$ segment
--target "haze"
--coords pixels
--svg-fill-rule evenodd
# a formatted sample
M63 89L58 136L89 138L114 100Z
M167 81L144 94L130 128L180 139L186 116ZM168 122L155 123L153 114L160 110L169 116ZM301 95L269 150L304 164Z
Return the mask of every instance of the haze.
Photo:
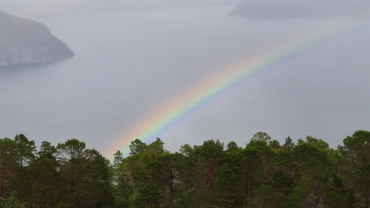
M268 48L294 38L299 34L322 23L324 19L319 17L288 19L247 19L228 15L240 1L234 0L189 0L177 1L165 0L145 1L59 0L53 1L37 0L0 1L0 10L40 22L47 26L53 34L69 45L76 55L73 59L53 64L18 68L10 70L0 69L0 138L9 137L22 133L39 144L45 139L55 144L74 138L86 142L89 148L95 148L110 158L111 150L119 140L136 139L121 137L131 128L170 100L219 71L227 70L227 66ZM200 106L158 135L164 141L166 149L175 152L183 143L199 144L205 140L218 139L223 142L235 141L241 146L245 145L256 132L263 131L282 143L289 134L295 140L311 135L329 142L331 147L335 147L356 130L370 130L370 34L368 12L358 16L330 18L329 23L351 20L354 26L335 35L307 51L294 55L255 74ZM338 1L338 5L346 1Z

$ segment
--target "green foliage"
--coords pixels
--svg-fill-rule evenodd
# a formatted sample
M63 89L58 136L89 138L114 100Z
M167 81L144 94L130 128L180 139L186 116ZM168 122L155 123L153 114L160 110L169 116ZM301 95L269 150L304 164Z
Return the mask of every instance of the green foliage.
M291 138L290 137L289 135L285 140L285 142L283 146L283 148L287 151L292 151L295 146L295 145Z
M69 206L63 201L61 201L58 205L58 207L56 208L69 208Z
M2 208L27 207L44 208L48 207L111 208L117 207L144 208L215 208L219 207L228 208L266 207L277 208L324 207L332 208L341 207L370 207L370 135L370 131L358 131L344 139L343 145L331 150L325 141L310 136L298 140L296 146L289 136L281 146L277 140L273 140L264 132L257 132L245 148L238 147L235 142L229 142L226 146L218 140L204 141L202 145L191 146L187 144L181 146L180 152L172 153L165 150L163 141L158 138L148 145L137 139L130 144L130 155L124 159L121 151L116 151L112 164L97 151L93 149L87 149L85 143L75 139L68 140L55 146L46 141L42 142L40 149L37 153L34 143L21 134L12 139L6 138L0 140L0 196L2 200Z
M10 197L3 201L6 201L1 203L2 208L25 208L27 207L27 203L23 203L18 200L13 194L11 197Z
M194 152L192 147L188 144L184 144L186 145L181 146L180 151L183 155L187 156L191 156L193 153Z
M40 155L46 155L48 157L54 157L57 152L57 148L56 150L55 146L51 145L51 143L47 141L43 141L41 145L40 150L38 153Z
M236 167L230 167L226 162L218 172L218 176L215 182L215 188L212 193L213 199L213 203L221 207L228 207L233 208L242 207L244 203L245 196L241 193L243 193L243 187L241 183L240 184L241 178L240 168Z
M329 144L324 141L320 139L314 138L311 136L307 136L305 141L301 139L298 140L298 144L296 145L309 144L310 144L322 150L326 150L329 149Z
M239 150L239 148L235 142L232 141L228 143L227 146L227 150L226 151L228 152L235 151Z
M142 142L138 139L133 140L129 146L131 153L130 151L130 155L133 155L138 154L144 152L146 148L146 144Z
M277 208L284 207L281 205L285 202L286 197L283 193L276 191L270 186L266 185L261 185L261 186L253 191L252 196L248 200L247 204L247 208L267 208L265 207L273 208Z
M359 203L356 204L366 207L370 207L370 146L370 132L361 130L356 132L351 136L347 136L343 141L343 146L338 146L338 149L342 157L340 164L343 175L347 178L346 185L354 190L354 195Z
M290 196L287 207L352 207L353 199L352 192L344 187L341 181L341 178L334 173L330 172L330 168L325 167L321 164L316 161L312 161L317 164L315 167L311 166L311 169L301 172L302 176L298 184L294 189L294 192Z
M160 207L159 201L160 199L160 194L158 188L159 187L152 183L147 183L142 187L137 190L137 196L133 201L134 206L139 208L140 207L146 207L155 208Z
M100 207L112 204L114 203L112 194L113 190L110 184L110 177L109 162L95 150L85 149L86 146L84 142L81 142L76 139L71 139L57 146L57 156L58 161L61 166L58 172L60 176L58 181L60 188L58 196L59 200L63 200L72 207Z
M10 196L13 191L14 183L16 183L16 179L21 168L19 162L20 161L16 150L17 148L17 144L15 141L8 138L3 138L5 139L0 139L0 177L1 181L0 188L0 197L5 198L8 196Z
M292 190L293 189L295 185L293 176L287 174L282 171L278 171L274 173L271 180L271 187L278 191L287 195L291 194Z
M34 154L36 151L36 149L34 141L30 141L22 134L18 135L16 135L14 141L15 141L17 146L16 150L19 160L20 165L23 166L28 165L34 158L35 157Z
M123 160L123 156L121 151L119 150L118 149L114 155L113 166L115 168L117 168L122 161Z
M255 133L251 139L251 141L258 140L269 142L271 139L271 138L267 133L263 132L257 132L256 135Z
M265 178L260 176L263 174L264 168L265 163L270 160L273 154L272 150L267 144L266 140L252 140L244 149L239 152L240 164L244 176L242 182L244 186L244 190L243 193L247 195L251 195L253 190L258 187L265 182Z
M56 188L58 184L59 174L57 170L58 164L55 157L47 157L51 155L40 155L40 157L35 160L30 166L28 172L31 175L30 180L33 182L31 186L31 191L32 195L30 197L30 201L35 205L42 206L47 205L52 206L56 206L57 202L57 188Z
M269 146L272 148L280 148L281 147L279 141L275 140L273 140L269 142Z

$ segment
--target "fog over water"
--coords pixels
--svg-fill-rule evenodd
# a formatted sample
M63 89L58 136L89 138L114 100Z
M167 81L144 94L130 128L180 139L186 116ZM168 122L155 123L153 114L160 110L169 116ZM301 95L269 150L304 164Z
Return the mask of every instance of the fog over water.
M234 9L238 1L184 1L177 5L164 0L152 1L121 1L115 1L110 5L97 1L92 1L87 6L71 1L59 5L40 1L27 9L21 0L0 2L0 10L40 22L47 26L53 34L69 45L76 55L72 59L53 64L0 70L0 138L9 137L22 133L39 144L45 139L55 144L74 138L87 142L88 148L95 148L107 156L111 154L108 150L118 142L129 129L168 101L220 70L226 70L227 66L260 51L295 37L309 28L314 28L325 20L319 18L283 19L249 19L226 15ZM359 129L370 130L370 28L369 19L364 17L354 21L358 26L342 32L314 47L271 66L253 75L197 108L158 136L164 141L166 150L175 151L184 143L201 144L204 140L219 139L224 142L234 141L244 147L256 131L263 131L282 143L289 134L295 140L311 135L329 142L331 147L336 147L348 135ZM338 18L327 21L338 22L346 19Z

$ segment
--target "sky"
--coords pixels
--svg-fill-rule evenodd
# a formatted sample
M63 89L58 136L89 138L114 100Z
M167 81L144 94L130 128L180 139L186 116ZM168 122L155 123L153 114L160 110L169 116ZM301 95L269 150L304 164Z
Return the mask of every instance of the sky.
M76 54L75 58L55 64L22 68L10 71L0 70L0 138L9 137L22 133L39 144L45 139L56 145L74 137L86 142L89 148L96 148L109 158L117 149L127 151L128 143L137 137L148 143L159 137L165 142L165 148L173 152L185 143L199 146L204 140L219 139L226 144L233 140L243 147L257 131L263 131L282 143L289 134L295 140L310 135L323 139L335 148L348 135L359 129L370 130L370 83L370 29L368 16L326 18L256 19L228 16L240 0L181 0L177 1L163 0L131 1L73 0L6 0L0 2L0 10L40 22L49 28L52 33L66 43Z

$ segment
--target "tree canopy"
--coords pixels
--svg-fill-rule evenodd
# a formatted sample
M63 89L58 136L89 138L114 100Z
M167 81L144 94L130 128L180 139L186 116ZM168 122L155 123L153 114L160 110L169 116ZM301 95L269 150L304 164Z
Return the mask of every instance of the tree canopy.
M43 141L38 151L34 142L21 134L12 139L8 138L0 139L0 208L45 208L49 207L68 208L179 208L260 208L339 207L370 208L370 131L360 130L345 138L336 149L330 147L324 140L308 136L295 142L289 135L282 145L264 132L258 132L250 139L245 139L248 143L243 147L232 141L226 145L218 140L209 140L200 145L183 144L178 152L172 153L164 149L164 142L159 138L148 144L136 139L131 142L130 153L127 157L119 150L113 155L112 163L94 149L87 149L85 143L76 139L71 139L53 146L49 141Z

